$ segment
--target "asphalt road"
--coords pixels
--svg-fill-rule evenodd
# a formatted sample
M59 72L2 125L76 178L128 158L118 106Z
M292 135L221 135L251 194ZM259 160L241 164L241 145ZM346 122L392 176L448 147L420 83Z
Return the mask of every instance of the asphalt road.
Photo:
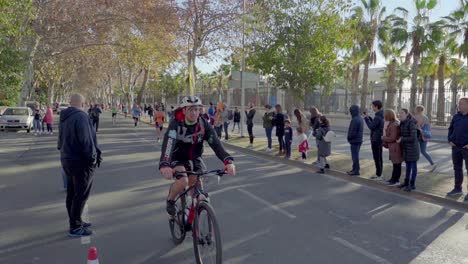
M238 176L224 177L219 185L215 179L206 184L220 223L223 241L224 263L361 263L468 263L468 220L465 213L344 181L325 175L319 175L293 167L233 151L238 169ZM59 163L59 154L56 149L56 135L35 137L24 133L9 133L0 135L0 263L11 264L39 263L48 264L86 264L87 249L91 246L98 247L100 264L165 264L194 263L191 236L180 246L174 246L171 241L165 209L165 199L170 182L161 178L156 170L160 147L155 143L154 129L143 124L135 129L129 120L120 119L114 128L110 122L109 113L104 113L98 138L103 152L103 165L96 173L93 190L88 205L89 218L93 223L95 234L89 239L67 238L67 219ZM217 168L222 165L208 149L205 160L209 168Z

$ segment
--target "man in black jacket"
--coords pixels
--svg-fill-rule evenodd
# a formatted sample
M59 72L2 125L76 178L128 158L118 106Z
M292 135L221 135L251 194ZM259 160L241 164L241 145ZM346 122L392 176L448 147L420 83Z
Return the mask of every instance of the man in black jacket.
M73 94L70 100L70 107L60 113L59 135L57 148L60 152L62 166L67 176L67 189L66 206L69 217L69 223L70 227L69 236L74 237L88 236L93 233L89 228L91 224L82 221L81 216L92 186L94 172L95 168L100 166L101 160L101 152L97 144L96 134L90 119L86 113L81 110L84 103L84 98L79 94Z
M350 144L352 159L353 163L352 170L346 173L351 176L356 176L360 175L360 171L359 156L360 149L363 142L363 121L360 115L360 110L358 105L352 105L349 110L352 117L348 131L347 139Z
M462 186L464 177L463 172L463 161L465 162L465 166L468 171L468 103L468 98L460 98L458 105L458 113L453 116L448 132L448 141L452 148L452 159L454 171L455 183L454 189L446 195L453 196L462 194ZM468 201L468 195L467 194L463 200Z
M376 169L376 175L370 178L374 180L379 180L383 178L382 176L383 166L383 160L382 153L383 151L382 140L384 124L384 117L382 107L382 103L379 99L372 102L372 108L375 113L375 117L373 118L364 113L365 118L364 119L368 128L371 130L371 144L373 156L374 161Z

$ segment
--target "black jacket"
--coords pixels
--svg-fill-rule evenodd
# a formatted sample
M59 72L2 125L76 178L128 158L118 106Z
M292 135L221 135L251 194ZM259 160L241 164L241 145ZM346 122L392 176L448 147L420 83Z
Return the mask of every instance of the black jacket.
M273 120L273 123L276 128L276 136L280 137L284 136L284 122L285 118L283 113L276 113Z
M418 136L418 129L416 124L416 120L413 117L409 116L406 120L402 121L400 125L401 135L401 143L403 155L404 162L414 162L419 160L420 152L420 148Z
M352 119L349 126L347 137L348 142L351 144L362 144L363 140L363 120L360 115L360 111L359 106L355 105L350 106L350 111L352 118Z
M185 118L177 113L175 113L175 117L171 121L168 129L165 134L161 150L161 154L159 168L167 166L172 167L178 162L193 161L202 157L204 145L203 141L207 141L210 146L221 161L234 160L225 150L218 138L212 126L202 118L199 118L197 123L190 125L185 124L184 120Z
M241 118L240 112L239 111L235 111L234 114L234 122L240 122Z
M246 124L249 125L253 125L253 119L255 115L256 111L255 109L251 109L247 112L248 111L245 111L246 117Z
M90 166L95 163L101 152L98 147L95 130L94 130L90 119L86 113L79 109L73 107L69 107L60 113L59 133L57 149L60 150L61 162L64 167L75 167Z
M462 147L466 145L468 145L468 115L463 115L463 114L459 112L453 116L450 126L448 130L448 141L453 143L458 147Z
M374 118L368 117L365 118L365 121L368 127L371 131L371 143L376 144L382 144L382 138L383 134L384 122L383 110L379 110L381 111L376 112Z

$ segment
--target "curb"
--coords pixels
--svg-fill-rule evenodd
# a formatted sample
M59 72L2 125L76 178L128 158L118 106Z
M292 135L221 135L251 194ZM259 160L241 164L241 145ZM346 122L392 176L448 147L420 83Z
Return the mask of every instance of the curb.
M355 177L347 175L345 172L331 169L326 172L323 176L330 176L349 182L355 183L390 193L396 194L400 196L407 197L438 205L465 212L468 212L468 204L451 199L438 196L430 193L422 192L417 190L410 192L404 192L397 188L391 188L376 181L360 177ZM226 142L222 142L225 146L233 150L258 156L288 165L298 167L309 172L315 173L313 165L286 159L261 152L237 146Z

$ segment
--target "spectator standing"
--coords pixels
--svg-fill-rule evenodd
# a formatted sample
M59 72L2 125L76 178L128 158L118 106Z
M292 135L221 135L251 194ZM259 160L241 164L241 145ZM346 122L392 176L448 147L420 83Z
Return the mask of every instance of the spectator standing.
M301 160L305 163L307 159L307 152L309 151L308 138L306 134L300 126L298 126L297 128L296 126L297 137L296 135L293 139L293 146L298 147L298 150L301 155Z
M233 122L234 122L232 130L233 133L236 126L236 123L238 128L238 133L240 133L240 128L241 114L239 110L238 111L238 107L235 107Z
M293 112L297 120L298 124L302 129L304 131L308 131L310 126L310 124L307 119L305 115L299 109L295 109Z
M401 121L400 125L401 137L396 141L401 144L403 156L406 166L406 175L404 183L400 188L405 188L404 190L408 192L415 189L415 183L417 175L417 161L419 160L420 152L419 147L418 130L416 120L409 114L408 110L404 108L400 110L399 115Z
M210 106L208 110L208 114L210 117L210 121L211 125L214 125L215 119L215 114L216 110L215 107L212 102L209 102Z
M351 176L356 176L360 175L360 168L359 157L360 149L362 145L363 141L363 130L364 122L360 114L360 109L358 105L353 105L348 109L352 117L348 130L347 138L349 145L350 143L351 155L353 164L351 170L346 173Z
M44 117L43 120L45 123L47 127L47 132L51 135L53 135L53 124L54 120L53 111L51 107L49 106L47 109Z
M228 133L230 121L229 110L227 106L225 105L223 105L222 118L224 130L225 137L225 141L228 141L229 139L229 135ZM231 113L232 115L232 112Z
M101 165L101 152L97 143L96 134L90 119L81 109L84 98L78 94L71 95L70 107L64 110L60 114L60 127L57 147L60 152L62 166L67 177L67 189L66 206L69 218L69 236L74 237L88 236L93 233L89 228L92 223L87 223L82 220L81 216L92 187L94 170Z
M431 126L428 118L424 113L425 109L423 105L418 105L415 109L415 115L414 117L417 122L417 126L420 130L421 128L422 136L423 134L422 140L419 141L421 154L425 157L430 164L431 167L430 170L432 173L437 167L437 166L433 161L431 156L427 151L427 146L431 133L430 134Z
M382 140L384 125L384 119L382 107L382 103L379 99L372 102L372 108L375 113L374 118L368 116L366 112L364 112L365 120L367 126L371 131L371 145L373 156L374 161L376 169L376 175L371 177L371 179L376 180L382 180L383 162L383 156L382 158L383 153Z
M278 139L279 145L279 149L278 156L283 155L285 154L284 145L284 123L285 117L282 111L282 108L280 104L277 104L275 107L276 113L273 120L273 123L276 128L276 135Z
M41 134L41 123L42 117L39 108L36 108L34 112L34 117L33 124L35 133L33 134L36 136Z
M222 135L223 123L222 118L222 114L220 109L216 108L215 107L214 122L214 126L216 133L218 137L218 139L221 139Z
M265 130L266 135L268 144L266 151L269 152L273 151L272 150L272 138L273 122L275 115L274 111L272 111L272 109L271 105L267 104L266 106L265 104L265 113L263 117L263 127Z
M326 134L330 131L330 127L329 120L323 115L319 117L320 126L319 128L315 130L314 137L315 135L318 145L318 149L317 154L318 152L319 164L318 163L319 170L316 172L322 174L325 172L324 169L329 167L328 163L327 158L331 153L331 142L329 142L325 141L325 138Z
M382 139L383 141L384 147L388 148L389 154L389 158L393 165L392 175L391 179L387 183L388 185L396 187L400 185L400 181L402 166L403 159L401 145L398 141L400 139L401 135L400 125L399 121L396 117L396 113L390 109L386 109L384 115L385 122L388 122L388 125L386 126L384 135Z
M454 189L446 194L450 196L454 196L462 194L462 186L464 178L463 171L463 160L465 163L465 168L468 172L468 103L468 98L461 98L458 103L458 111L452 118L451 124L448 130L448 141L452 149L452 158L454 173ZM468 194L464 198L465 201L468 201Z
M285 158L288 159L292 158L291 157L291 147L293 139L293 131L291 125L291 121L288 119L287 119L283 122L285 123L284 126L285 126L284 131L285 150L286 150Z
M309 137L313 136L316 132L316 130L320 127L320 123L319 119L322 115L318 108L317 108L313 106L309 110L311 115L310 122L310 128ZM313 165L318 165L319 161L319 157L317 155L317 159L314 163L313 161ZM317 139L315 144L318 149L318 142Z
M245 111L246 117L247 130L249 135L249 139L250 145L247 147L252 148L253 148L253 143L254 139L253 130L254 123L253 121L256 111L253 106L254 105L250 104L249 108L249 112Z

